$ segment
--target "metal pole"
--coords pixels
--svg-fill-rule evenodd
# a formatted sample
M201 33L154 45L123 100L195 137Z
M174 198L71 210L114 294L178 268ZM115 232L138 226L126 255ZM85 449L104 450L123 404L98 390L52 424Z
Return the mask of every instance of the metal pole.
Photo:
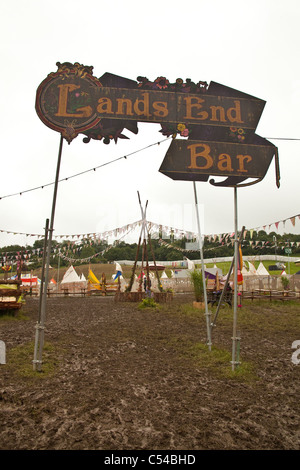
M212 323L212 327L216 326L216 322L221 304L225 293L227 289L227 287L229 283L229 279L231 275L232 270L234 266L235 254L234 254L229 271L228 272L226 281L220 297L216 312ZM240 234L239 241L240 244L242 242L243 236L245 230L245 226L244 225Z
M237 208L237 188L235 185L234 190L234 215L235 237L235 243L234 266L234 302L233 321L233 325L232 348L232 369L234 372L235 367L238 363L236 360L236 356L237 334L237 306L238 290L237 279L238 257L238 243L239 245L237 230L238 223Z
M221 304L225 293L227 289L229 283L229 279L231 275L232 270L234 265L235 256L233 256L233 257L230 268L228 272L225 284L221 294L217 308L213 321L211 325L212 327L216 326L216 322Z
M58 185L60 166L62 153L63 142L63 138L61 134L58 156L55 182L53 196L52 208L50 224L48 240L47 253L46 263L45 270L45 278L44 287L41 304L41 322L44 328L46 317L46 309L47 293L49 278L49 271L51 251L54 222L56 202ZM40 340L40 344L39 355L40 355L38 364L41 366L42 358L42 353L44 342L44 333L41 342Z
M45 234L43 252L43 257L42 264L43 262L41 277L40 293L39 302L39 309L38 320L35 327L36 328L35 341L34 353L33 366L33 370L39 370L40 366L38 356L38 348L41 342L41 339L43 336L44 325L41 324L41 307L43 294L44 284L44 275L45 267L46 253L48 234L49 223L49 219L46 219Z
M203 252L202 247L202 238L200 224L199 214L198 209L198 205L195 180L193 182L193 183L195 202L196 213L198 229L199 244L199 248L201 260L201 267L203 284L204 296L205 310L207 330L207 341L209 349L210 352L211 350L211 320L210 318L211 314L208 310L206 284L204 266Z
M40 293L39 304L39 316L38 320L40 323L41 319L41 309L43 294L44 290L45 274L45 268L47 252L48 235L49 225L49 219L46 219L45 231L45 235L43 249L43 255L42 264L43 262L41 277Z
M59 278L60 262L60 249L59 247L58 256L58 263L57 278L57 286L56 290L58 293L59 287Z

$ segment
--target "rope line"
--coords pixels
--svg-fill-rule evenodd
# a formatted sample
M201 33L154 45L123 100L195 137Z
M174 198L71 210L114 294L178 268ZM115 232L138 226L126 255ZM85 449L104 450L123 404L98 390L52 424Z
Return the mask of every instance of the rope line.
M135 154L150 148L155 145L159 145L164 142L170 139L170 137L166 137L168 138L161 140L163 141L156 142L138 150L132 152L127 155L123 156L97 166L89 169L70 176L59 180L59 182L67 181L68 180L96 170L103 167L116 162L122 159L126 159L131 156ZM0 196L0 200L11 197L20 195L20 196L26 193L30 192L50 186L56 183L52 182L29 189L3 196ZM274 140L296 141L300 141L300 139L296 138L282 138L268 137L265 139Z
M67 181L68 180L96 170L103 167L116 162L122 159L126 159L131 156L135 154L143 151L156 145L159 145L164 142L170 139L171 138L167 138L162 140L163 141L156 142L138 150L132 152L124 156L115 159L97 166L70 176L65 178L60 179L59 182ZM49 183L25 190L0 197L0 200L11 197L15 196L20 195L50 186L56 184L53 182Z

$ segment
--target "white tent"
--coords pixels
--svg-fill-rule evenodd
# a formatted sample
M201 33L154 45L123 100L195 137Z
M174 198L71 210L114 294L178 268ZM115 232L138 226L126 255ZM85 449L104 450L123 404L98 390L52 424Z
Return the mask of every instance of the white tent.
M257 269L257 275L262 276L269 276L269 273L265 267L261 261Z
M245 265L244 263L243 266L243 267L241 272L243 276L246 276L250 274Z
M75 270L73 266L70 266L64 275L62 280L61 283L67 283L78 282L82 282L82 280L78 275Z
M162 280L163 279L169 278L168 277L165 271L164 270L161 276Z
M189 278L189 274L188 270L184 269L180 270L175 270L174 275L171 276L176 279L177 278L181 278L179 279L185 278Z
M195 263L187 258L185 259L187 259L188 269L189 270L194 270L195 268Z
M253 264L248 261L249 269L249 274L252 275L257 275L257 272Z

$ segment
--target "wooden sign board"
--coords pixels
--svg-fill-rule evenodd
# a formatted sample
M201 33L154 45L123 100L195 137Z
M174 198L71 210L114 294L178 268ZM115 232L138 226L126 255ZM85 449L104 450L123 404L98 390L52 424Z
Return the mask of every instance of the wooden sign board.
M185 83L179 79L173 84L169 84L168 80L151 82L143 80L140 76L140 83L107 73L98 79L92 75L92 67L88 67L77 64L58 64L58 71L50 74L38 87L36 97L36 111L42 122L52 129L61 133L69 142L80 133L96 128L100 137L102 128L101 123L110 122L110 129L131 121L180 125L187 128L191 126L209 126L224 127L237 126L246 129L255 130L265 105L265 101L213 82L208 86L205 81L193 86L189 82Z
M254 134L264 107L265 101L215 82L193 82L187 78L185 83L181 78L172 83L162 76L151 82L145 77L138 77L136 81L107 73L98 78L93 76L93 68L79 64L62 63L57 62L58 70L48 75L38 87L36 97L36 111L42 122L52 129L60 133L69 143L80 133L85 134L84 142L88 142L92 139L101 140L105 143L127 137L122 133L124 128L136 134L138 122L160 123L162 127L161 134L175 138L178 134L189 139L173 141L162 165L160 171L174 179L183 179L207 182L209 175L227 176L235 184L249 178L263 179L274 155L276 155L277 184L279 180L279 170L277 149L267 141Z
M177 139L172 141L164 160L159 170L163 174L177 180L207 181L210 175L227 177L228 176L235 176L245 178L257 178L262 179L265 175L275 153L275 147L271 145L260 145L239 144L224 142L181 140Z

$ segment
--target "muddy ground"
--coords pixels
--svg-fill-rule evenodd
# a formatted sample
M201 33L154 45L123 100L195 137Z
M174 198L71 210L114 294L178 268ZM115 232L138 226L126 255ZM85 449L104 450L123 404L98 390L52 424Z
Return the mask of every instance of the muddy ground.
M38 315L38 299L28 298L23 309L24 319L0 321L0 339L6 343L7 363L0 366L0 450L157 450L161 449L218 450L300 450L299 402L300 366L291 361L293 341L300 340L300 329L288 321L288 307L284 305L286 320L280 330L272 328L271 303L261 309L261 314L271 318L269 331L250 319L241 328L241 360L250 362L255 368L255 377L237 377L219 373L222 366L207 367L196 358L194 344L206 342L205 316L192 314L185 306L192 304L192 297L185 295L175 295L173 302L158 309L141 310L133 303L115 303L114 297L54 298L48 299L45 338L51 350L42 359L54 361L51 371L32 374L17 368L13 354L15 350L34 342L35 326ZM231 353L232 321L220 321L213 333L213 343ZM31 367L32 355L25 359ZM231 363L224 367L231 371Z

